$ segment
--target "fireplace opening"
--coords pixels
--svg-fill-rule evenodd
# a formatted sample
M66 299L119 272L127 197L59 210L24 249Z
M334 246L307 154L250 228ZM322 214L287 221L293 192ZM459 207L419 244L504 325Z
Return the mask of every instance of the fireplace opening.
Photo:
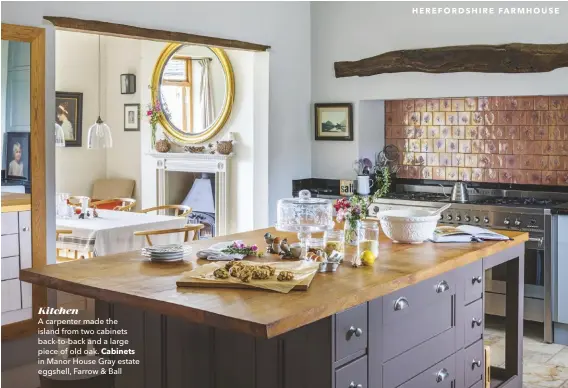
M205 226L200 232L199 239L205 239L215 237L216 233L215 226L216 222L215 181L215 173L200 173L176 171L168 171L166 175L166 203L177 203L191 207L192 211L188 217L188 223L201 223Z

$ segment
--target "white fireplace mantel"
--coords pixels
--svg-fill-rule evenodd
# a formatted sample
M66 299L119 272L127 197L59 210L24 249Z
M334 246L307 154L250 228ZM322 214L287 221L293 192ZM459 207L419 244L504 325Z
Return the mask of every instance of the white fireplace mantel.
M159 206L165 205L166 191L166 171L197 172L215 173L215 203L216 233L219 237L228 233L228 208L229 168L229 164L233 155L178 153L163 153L151 152L146 154L155 159L155 167L157 171L157 200Z

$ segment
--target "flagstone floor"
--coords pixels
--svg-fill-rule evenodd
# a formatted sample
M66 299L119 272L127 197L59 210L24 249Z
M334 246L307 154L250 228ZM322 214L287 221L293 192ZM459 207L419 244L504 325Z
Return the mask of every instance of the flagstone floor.
M523 388L568 388L568 346L556 344L547 344L542 342L542 325L526 322L524 329L523 370ZM504 322L501 318L487 317L485 327L484 342L491 347L490 361L492 366L504 366L504 361L505 343Z

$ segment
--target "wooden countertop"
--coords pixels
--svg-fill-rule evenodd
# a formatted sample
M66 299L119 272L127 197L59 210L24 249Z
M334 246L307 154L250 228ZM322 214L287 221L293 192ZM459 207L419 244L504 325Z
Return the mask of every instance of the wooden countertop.
M168 315L181 317L195 322L266 338L273 337L413 284L478 260L484 257L522 243L528 239L527 232L499 231L515 239L507 241L464 244L454 243L436 244L428 242L420 245L394 244L384 235L380 235L380 254L373 267L352 268L349 263L342 264L336 273L317 274L308 291L295 291L285 294L261 290L229 289L177 288L176 281L181 273L204 261L195 259L182 264L157 264L148 262L137 251L115 255L46 266L42 268L22 270L20 274L21 280L67 292L114 303L122 303ZM265 245L263 236L268 230L275 236L288 237L289 242L298 241L294 234L278 232L271 228L193 242L194 251L207 247L216 241L242 240L249 245L255 243L262 249ZM277 256L268 255L259 261L277 261Z
M31 209L31 194L15 193L1 193L1 212L27 211Z

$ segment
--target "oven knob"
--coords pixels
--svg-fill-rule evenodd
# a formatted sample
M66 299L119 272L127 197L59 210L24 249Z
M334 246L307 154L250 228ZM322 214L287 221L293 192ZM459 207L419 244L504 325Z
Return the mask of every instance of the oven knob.
M480 222L480 218L476 216L475 215L474 219L476 223L479 223Z
M457 221L461 221L461 216L459 215L457 215L456 218Z
M505 218L503 222L505 226L506 225L509 225L510 223L510 222L509 218Z
M447 220L451 221L453 217L452 217L451 213L450 215L447 215Z
M536 219L532 218L534 219L530 219L530 225L536 225Z
M514 225L516 226L520 226L521 222L518 218L516 220L515 218Z
M471 221L471 217L468 215L465 216L465 221L468 222L470 222Z
M379 207L378 206L374 206L373 210L374 210L375 213L379 213Z
M488 217L484 217L484 221L485 223L489 223L489 218Z
M443 214L440 215L440 220L443 220L444 218Z

